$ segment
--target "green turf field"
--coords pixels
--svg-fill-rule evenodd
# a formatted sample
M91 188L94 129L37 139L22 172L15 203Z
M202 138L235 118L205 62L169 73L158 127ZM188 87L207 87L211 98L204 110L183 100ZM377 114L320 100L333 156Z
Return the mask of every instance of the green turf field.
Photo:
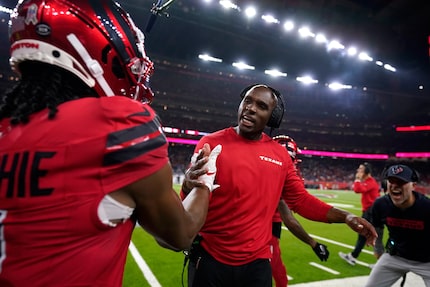
M353 267L344 262L338 255L338 251L350 252L358 236L344 224L328 224L310 221L299 216L295 215L307 231L318 241L327 245L330 253L330 257L327 262L321 262L309 246L300 241L287 230L282 230L281 241L281 250L283 260L287 267L288 275L293 278L288 283L292 284L356 276L367 275L371 272L368 267L363 265L376 262L371 247L366 247L358 259L360 263ZM154 239L141 229L137 227L133 235L132 241L145 263L138 264L129 251L124 277L124 287L135 286L163 286L167 287L182 286L181 279L184 258L183 254L164 249L158 246ZM360 196L351 191L331 191L308 190L313 194L319 197L324 201L359 215L361 214ZM187 286L185 269L184 280L184 286ZM146 266L144 268L138 266Z

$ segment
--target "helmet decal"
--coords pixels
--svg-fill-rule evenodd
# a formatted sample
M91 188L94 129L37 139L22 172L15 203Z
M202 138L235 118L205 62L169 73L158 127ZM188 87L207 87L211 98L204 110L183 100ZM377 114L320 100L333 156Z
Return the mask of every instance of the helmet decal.
M27 11L27 13L24 21L26 25L32 24L35 25L38 23L37 15L38 7L36 4L31 4L33 5L30 5Z

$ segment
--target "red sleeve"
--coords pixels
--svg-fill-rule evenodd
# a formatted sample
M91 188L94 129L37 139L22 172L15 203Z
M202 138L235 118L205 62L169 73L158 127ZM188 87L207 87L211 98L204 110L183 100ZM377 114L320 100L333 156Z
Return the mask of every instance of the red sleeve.
M358 180L357 180L355 181L354 182L353 189L355 193L366 193L370 188L367 181L362 182Z
M292 167L290 167L288 172L284 186L282 196L285 201L291 210L310 220L324 222L328 222L327 217L327 213L332 207L332 206L320 200L314 196L308 193L304 186L302 179L298 176Z
M156 172L169 162L166 138L162 131L155 111L150 107L124 97L112 97L113 100L103 102L104 113L105 117L104 122L105 131L107 135L105 139L105 147L102 162L101 176L103 187L106 192L111 192ZM117 108L121 105L121 109Z

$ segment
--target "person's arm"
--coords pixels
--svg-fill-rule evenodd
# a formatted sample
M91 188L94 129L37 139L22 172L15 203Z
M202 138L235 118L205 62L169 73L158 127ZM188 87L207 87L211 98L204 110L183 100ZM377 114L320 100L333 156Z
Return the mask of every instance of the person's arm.
M378 235L374 248L374 256L378 259L380 258L385 251L385 249L383 243L383 239L384 227L375 227L375 229Z
M365 183L364 173L359 171L359 172L356 173L355 178L353 185L353 191L356 193L365 193L369 191L369 186L368 188L366 181Z
M210 192L206 186L193 189L186 200L182 202L177 194L172 188L172 173L170 164L166 164L164 167L150 176L133 183L123 189L126 193L130 195L136 205L134 213L139 224L159 242L163 247L167 247L176 250L181 250L187 248L191 245L193 239L202 226L206 218Z
M128 204L134 204L135 209L134 213L139 224L156 239L161 246L175 250L180 250L188 248L191 244L194 238L203 225L206 218L210 194L209 187L197 179L194 187L183 202L172 188L172 170L170 164L168 163L158 171L121 189L113 194L120 194ZM208 162L209 146L204 146L201 158L195 165L205 171L204 165Z
M372 224L371 224L365 219L347 211L332 207L327 214L327 219L329 223L345 223L353 230L362 236L366 237L366 244L369 245L374 246L378 236L376 231Z
M329 256L329 252L326 245L317 242L306 232L302 226L293 215L285 202L281 199L278 205L278 210L283 221L286 226L292 233L292 234L305 243L309 245L321 261L326 261Z
M282 197L291 209L306 218L315 221L334 223L345 223L356 232L366 237L366 244L374 246L377 235L375 229L368 221L349 212L331 206L312 195L307 192L302 181L298 177L294 170L290 170L286 178L283 190Z
M383 243L384 225L384 224L381 218L380 209L384 210L385 208L382 204L384 201L385 196L376 200L373 205L372 205L370 214L371 216L370 220L374 227L378 235L374 248L374 255L378 260L380 257L385 252L385 248Z
M282 219L285 225L292 233L295 236L303 242L309 245L313 248L316 246L317 242L308 234L297 220L292 214L286 203L281 199L278 206L278 210Z

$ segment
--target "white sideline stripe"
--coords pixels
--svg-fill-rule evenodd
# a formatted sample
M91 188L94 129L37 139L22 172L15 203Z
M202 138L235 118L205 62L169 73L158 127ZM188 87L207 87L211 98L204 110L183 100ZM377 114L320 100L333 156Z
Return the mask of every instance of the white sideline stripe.
M360 261L356 259L356 264L361 265L365 267L367 267L371 268L371 264L361 261Z
M133 243L130 240L129 249L133 257L143 274L145 278L151 287L161 287L160 283L158 281L155 276L152 272L149 267L144 260Z
M336 241L322 237L313 234L309 234L312 238L317 239L321 241L323 241L340 246L351 249L354 249L354 246L346 244ZM365 249L363 249L362 252L365 253L373 255L373 252ZM283 229L287 230L289 229L284 226L282 226ZM364 262L365 266L369 266L367 265L369 264L365 263Z
M339 246L346 247L352 249L356 248L355 247L350 245L344 244L343 243L332 240L315 235L311 234L310 235L311 237L324 241L334 244L338 245ZM363 250L361 252L373 255L373 252L365 249L361 249Z
M355 208L355 206L350 204L334 203L329 203L330 205L342 208Z
M309 264L315 267L325 271L331 273L335 275L339 275L341 273L337 271L324 266L314 262L309 262Z

